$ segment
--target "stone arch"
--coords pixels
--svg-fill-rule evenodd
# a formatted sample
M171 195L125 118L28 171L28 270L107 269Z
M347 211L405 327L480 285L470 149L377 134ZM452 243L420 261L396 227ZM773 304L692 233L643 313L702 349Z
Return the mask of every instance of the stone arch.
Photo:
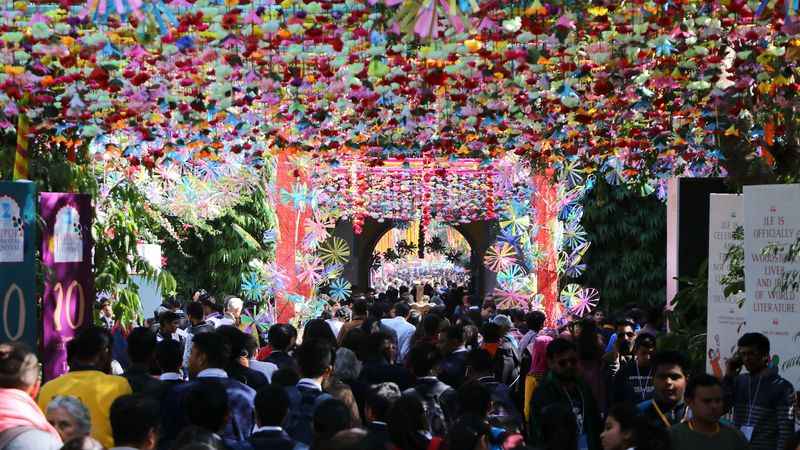
M344 275L352 284L354 289L365 290L369 285L369 272L375 247L382 237L395 226L391 221L380 222L370 218L366 218L360 236L353 233L351 223L347 221L339 221L335 227L334 235L343 239L349 244L351 251L351 256L344 269ZM495 239L497 235L497 221L478 221L453 226L468 242L471 248L470 261L470 271L478 295L483 296L494 288L495 278L492 273L485 268L482 263L485 252Z

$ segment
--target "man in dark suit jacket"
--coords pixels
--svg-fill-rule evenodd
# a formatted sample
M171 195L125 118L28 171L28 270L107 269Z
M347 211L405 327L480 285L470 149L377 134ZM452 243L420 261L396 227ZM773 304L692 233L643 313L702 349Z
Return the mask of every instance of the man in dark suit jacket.
M371 387L367 395L365 406L365 420L366 424L365 428L375 437L377 442L389 443L390 439L387 422L389 411L394 403L402 396L400 389L395 383L381 383Z
M123 376L127 379L134 393L144 394L156 397L160 394L162 386L158 379L151 374L151 369L153 365L156 346L156 333L145 327L137 327L132 330L128 336L127 340L128 344L128 353L131 363L130 367L126 370Z
M236 446L232 446L232 450L307 450L307 446L292 439L282 427L289 409L289 398L285 389L279 386L269 386L259 390L255 398L256 420L256 428L248 440L240 443Z
M266 359L266 362L270 362L277 365L279 369L289 368L298 371L296 362L289 353L295 342L296 338L296 332L290 324L275 324L270 327L268 334L268 340L272 351Z
M457 390L463 384L466 373L466 364L468 352L465 346L464 333L463 326L455 325L451 325L439 333L439 343L440 349L445 356L440 364L439 371L437 376L439 380Z
M229 410L228 421L222 434L222 438L237 441L244 440L250 436L255 422L253 411L256 392L251 388L240 382L230 378L222 368L228 364L230 350L224 338L216 332L200 333L193 340L192 351L189 360L189 373L191 381L175 387L165 396L162 406L164 420L163 422L162 447L176 438L178 434L188 423L185 401L187 394L200 383L204 381L216 381L223 385L228 396Z

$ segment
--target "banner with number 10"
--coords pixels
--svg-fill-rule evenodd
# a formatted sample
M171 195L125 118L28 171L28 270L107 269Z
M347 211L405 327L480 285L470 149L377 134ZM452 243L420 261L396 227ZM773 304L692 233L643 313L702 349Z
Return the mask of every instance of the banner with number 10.
M45 285L43 301L43 334L42 351L45 381L67 372L66 344L74 337L78 330L91 324L94 295L94 285L92 275L92 237L91 233L92 217L91 199L89 195L64 193L45 193L40 194L40 213L45 225L42 238L42 262L45 269Z

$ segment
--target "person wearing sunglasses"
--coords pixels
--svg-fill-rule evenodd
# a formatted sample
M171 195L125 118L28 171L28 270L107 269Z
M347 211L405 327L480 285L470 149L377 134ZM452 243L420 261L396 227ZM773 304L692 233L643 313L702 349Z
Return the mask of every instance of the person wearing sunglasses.
M633 351L634 358L620 369L614 377L611 395L611 404L625 402L636 404L650 400L653 396L654 389L653 382L653 368L651 362L652 357L656 349L656 338L649 334L639 334L634 342Z
M611 377L615 376L622 366L630 362L633 358L631 351L636 335L633 322L627 319L617 322L616 333L612 335L606 348L606 353L603 357Z

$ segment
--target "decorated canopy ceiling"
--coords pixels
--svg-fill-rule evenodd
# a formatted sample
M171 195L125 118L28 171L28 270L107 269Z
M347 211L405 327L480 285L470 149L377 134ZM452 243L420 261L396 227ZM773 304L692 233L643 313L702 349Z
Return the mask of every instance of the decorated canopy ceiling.
M453 156L488 159L512 152L529 158L537 166L555 166L565 177L596 173L614 183L637 182L651 192L661 178L674 174L703 175L719 171L719 136L740 136L754 156L769 159L769 147L779 140L796 106L797 66L800 42L793 4L775 0L747 1L640 0L623 2L377 0L359 1L188 0L92 0L87 4L64 0L60 3L17 2L0 16L0 128L12 133L27 121L32 131L93 137L110 134L129 143L112 156L126 158L135 169L147 170L184 161L210 161L215 168L232 162L258 168L265 154L294 146L321 157L379 166L386 157Z

